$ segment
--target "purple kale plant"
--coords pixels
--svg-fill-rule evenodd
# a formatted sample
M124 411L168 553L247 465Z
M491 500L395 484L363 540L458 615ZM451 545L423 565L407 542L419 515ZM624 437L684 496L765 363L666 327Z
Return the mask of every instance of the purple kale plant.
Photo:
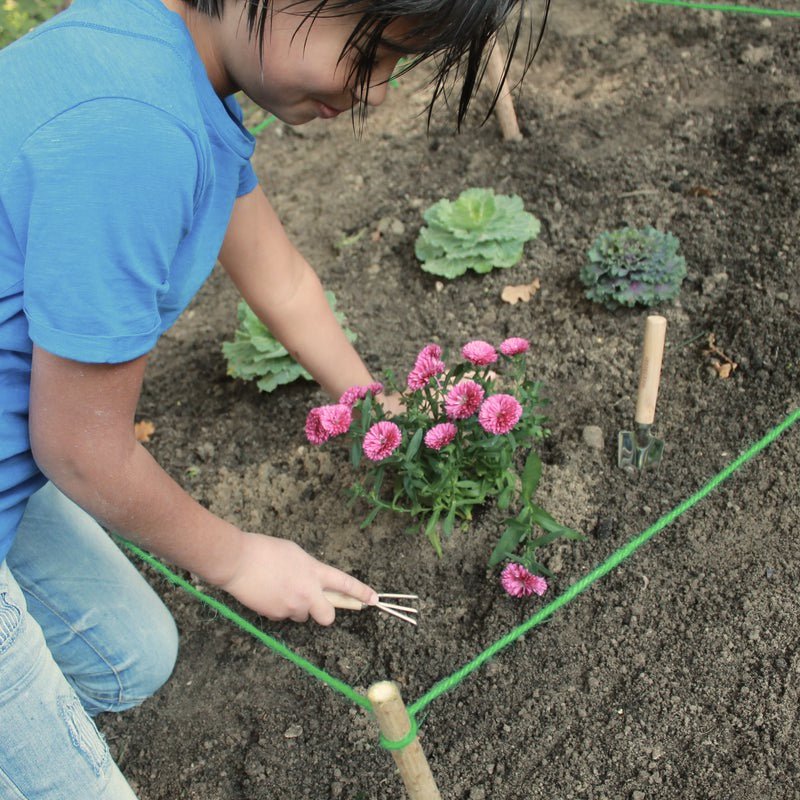
M580 277L586 288L586 298L604 305L611 310L621 307L632 307L636 305L653 306L674 300L687 273L685 258L678 254L679 242L673 234L661 232L651 226L641 229L627 227L601 233L588 252L588 261L581 270Z

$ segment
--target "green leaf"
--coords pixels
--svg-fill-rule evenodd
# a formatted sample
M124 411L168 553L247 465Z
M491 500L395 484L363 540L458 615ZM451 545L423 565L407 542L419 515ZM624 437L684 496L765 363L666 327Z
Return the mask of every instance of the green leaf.
M536 452L532 450L529 453L524 466L521 478L521 496L522 500L525 504L529 504L538 486L541 477L542 469L542 463L540 458Z
M409 443L404 459L408 465L413 460L417 453L423 440L424 430L420 428L415 433Z
M584 535L570 528L559 523L547 512L543 509L537 506L533 506L531 516L532 520L546 531L554 534L559 537L580 541L586 538Z
M495 566L516 550L523 537L529 532L529 527L513 518L507 521L507 526L500 538L491 555L488 564L490 568Z

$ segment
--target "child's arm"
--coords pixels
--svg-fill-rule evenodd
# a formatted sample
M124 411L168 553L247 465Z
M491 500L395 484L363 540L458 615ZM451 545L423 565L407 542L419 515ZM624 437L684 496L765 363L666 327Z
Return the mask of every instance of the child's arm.
M328 394L336 400L350 386L370 384L373 379L363 362L345 336L327 301L321 284L315 272L290 241L274 210L261 189L257 188L252 192L239 198L236 202L220 256L220 261L254 312L299 363L303 365ZM399 411L400 406L390 399L388 405L390 411Z
M333 621L334 609L321 593L332 588L371 603L378 599L369 587L335 568L322 564L289 541L242 531L212 514L183 491L139 444L133 434L134 415L147 356L122 364L85 364L58 357L34 347L31 387L30 422L32 449L39 467L61 490L111 530L130 538L153 552L219 586L257 612L272 619L290 618L302 622L310 616L325 625Z

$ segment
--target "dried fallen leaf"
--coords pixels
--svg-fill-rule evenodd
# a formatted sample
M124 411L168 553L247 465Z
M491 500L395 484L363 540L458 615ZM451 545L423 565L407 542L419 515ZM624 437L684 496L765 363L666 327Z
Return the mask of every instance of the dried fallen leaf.
M520 301L527 302L535 295L540 288L540 280L536 278L529 284L517 285L513 286L509 285L504 288L501 293L501 298L503 301L513 305Z
M728 379L737 368L738 364L722 352L716 345L715 333L709 333L707 343L709 348L703 352L707 355L714 356L711 360L711 365L715 370L720 378Z
M137 441L144 443L148 442L156 430L156 426L150 421L143 420L134 424L134 434Z
M729 378L733 371L735 365L729 362L721 363L715 359L711 362L719 377L725 379Z

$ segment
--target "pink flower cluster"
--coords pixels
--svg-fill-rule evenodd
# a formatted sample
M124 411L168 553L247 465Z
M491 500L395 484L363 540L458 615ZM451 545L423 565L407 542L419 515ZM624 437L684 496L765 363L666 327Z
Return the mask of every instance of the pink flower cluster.
M487 398L481 406L478 415L478 421L485 431L497 435L505 434L514 428L522 415L522 407L518 400L509 394L495 394Z
M461 352L463 357L472 363L477 366L485 366L494 363L498 360L498 355L494 347L490 344L481 340L473 340L464 345Z
M339 404L346 405L352 407L360 400L364 399L368 393L375 395L380 394L383 390L383 385L379 382L374 382L366 386L354 386L346 390L339 399Z
M340 403L313 408L307 416L305 428L306 437L311 444L320 445L332 437L342 435L348 432L352 419L352 410L350 406Z
M529 350L530 344L528 340L518 337L512 337L503 341L499 348L502 354L509 357L524 353Z
M477 382L468 379L460 382L451 388L445 399L445 409L448 417L452 419L467 419L477 412L486 392Z
M381 461L388 457L399 447L402 437L401 430L395 423L388 421L381 421L372 425L365 435L363 442L363 451L366 457L373 461Z
M444 372L446 368L445 362L441 360L442 351L441 347L435 344L429 344L421 350L417 357L414 367L409 374L407 380L408 389L415 391L425 388L428 384L431 378Z
M435 425L427 431L424 437L424 441L427 447L436 450L440 450L452 442L457 433L457 429L454 423L448 422Z
M503 570L500 578L503 589L512 597L527 597L533 594L541 596L545 593L548 587L547 581L543 577L533 574L522 565L518 563L510 562Z

